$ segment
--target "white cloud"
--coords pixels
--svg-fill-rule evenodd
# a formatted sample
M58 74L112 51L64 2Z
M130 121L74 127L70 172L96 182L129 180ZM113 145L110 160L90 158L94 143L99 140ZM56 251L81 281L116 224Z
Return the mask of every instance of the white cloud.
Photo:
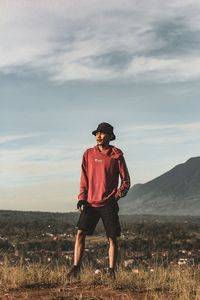
M167 134L167 135L156 137L155 136L142 138L134 139L134 141L130 141L130 144L137 145L172 145L181 144L187 142L192 142L197 139L193 138L195 137L188 136L188 137L183 136L179 136L175 135L175 136Z
M124 133L126 132L139 131L143 131L143 130L147 131L154 130L173 129L193 130L198 131L200 128L200 122L194 122L190 123L183 123L165 124L153 124L135 125L121 127L120 132Z
M88 0L83 2L77 1L59 1L59 4L51 0L39 2L19 0L15 2L10 1L0 2L0 37L1 41L0 56L0 72L7 73L34 72L38 74L45 73L53 80L61 81L82 79L83 80L105 80L117 78L149 79L166 80L170 81L191 80L200 77L199 67L200 63L199 55L192 57L190 51L194 50L188 45L186 54L182 55L178 54L168 57L167 50L169 41L162 36L157 36L156 31L159 27L160 22L177 22L180 18L185 27L191 30L191 34L199 34L200 24L198 13L200 6L199 1L171 1L165 2L156 0L146 1L109 1ZM165 48L165 57L160 57L156 54L148 56L148 52ZM114 58L116 52L121 52L122 62L120 64L118 57ZM180 28L178 34L183 30L182 36L184 40L184 29ZM107 58L112 56L112 62ZM127 58L127 63L122 60Z
M31 183L36 184L39 182L46 182L65 178L66 180L76 178L80 176L76 174L80 171L81 160L83 152L86 149L87 145L83 144L79 145L71 141L70 144L65 141L55 141L51 136L48 141L43 142L45 135L43 134L42 138L34 146L34 138L27 144L23 145L23 138L32 137L37 137L33 134L28 134L26 135L5 136L1 138L2 143L5 143L9 141L14 141L18 140L18 144L13 147L6 145L0 151L0 167L1 171L0 176L0 186L26 185Z
M198 141L199 139L200 122L192 122L194 123L166 124L156 124L134 125L128 126L121 128L120 132L121 134L121 139L126 139L128 144L143 145L143 144L150 145L170 145L181 144L185 143L190 144L191 142Z
M41 135L39 134L23 134L21 135L8 135L0 136L0 144L4 144L4 143L16 141L23 139L35 137Z

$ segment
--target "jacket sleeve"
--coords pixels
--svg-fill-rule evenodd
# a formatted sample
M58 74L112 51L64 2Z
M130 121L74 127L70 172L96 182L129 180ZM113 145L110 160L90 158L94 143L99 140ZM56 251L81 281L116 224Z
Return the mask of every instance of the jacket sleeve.
M87 200L88 190L88 185L87 168L87 153L86 151L83 155L81 167L81 172L80 185L80 189L78 197L78 200Z
M118 160L118 164L121 181L121 184L117 191L115 195L115 199L118 200L123 197L127 194L131 184L130 180L130 176L126 164L125 160L123 156L121 156Z

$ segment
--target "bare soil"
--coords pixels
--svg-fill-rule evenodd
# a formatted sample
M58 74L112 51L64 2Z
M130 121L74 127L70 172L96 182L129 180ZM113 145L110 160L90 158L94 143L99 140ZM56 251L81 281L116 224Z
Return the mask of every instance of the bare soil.
M152 299L150 295L149 298L145 292L135 292L123 290L115 290L107 286L97 285L91 285L79 283L72 283L67 285L63 288L57 287L39 286L41 287L31 285L26 287L15 289L11 289L7 291L0 291L0 300L61 300L97 300L104 299L115 300L113 299L120 300L128 300L132 299L137 300L143 300Z

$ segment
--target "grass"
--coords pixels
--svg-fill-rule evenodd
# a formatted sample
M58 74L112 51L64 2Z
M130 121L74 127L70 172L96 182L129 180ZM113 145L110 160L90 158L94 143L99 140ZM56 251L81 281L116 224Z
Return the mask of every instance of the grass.
M81 284L90 290L90 287L100 286L100 292L108 288L116 293L126 294L126 299L133 299L127 295L136 294L143 294L144 297L139 299L157 299L162 300L166 299L189 300L200 300L200 268L197 266L170 266L166 268L157 265L152 271L142 268L140 268L138 273L126 270L121 266L118 267L117 277L115 281L109 279L102 273L95 275L94 270L90 265L84 265L81 275ZM0 292L4 292L12 290L19 290L23 288L38 288L36 289L57 287L64 289L69 286L69 282L66 278L66 274L68 270L65 266L56 266L36 264L23 265L23 258L18 265L13 266L6 256L5 257L3 263L0 267ZM70 284L76 286L77 282L72 280ZM94 294L93 299L98 296Z

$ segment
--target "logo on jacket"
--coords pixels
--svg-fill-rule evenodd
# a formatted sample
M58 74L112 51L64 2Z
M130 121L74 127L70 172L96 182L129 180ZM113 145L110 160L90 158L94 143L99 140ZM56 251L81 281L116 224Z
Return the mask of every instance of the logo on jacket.
M102 160L100 159L95 158L95 160L94 158L95 162L100 163L102 163Z

